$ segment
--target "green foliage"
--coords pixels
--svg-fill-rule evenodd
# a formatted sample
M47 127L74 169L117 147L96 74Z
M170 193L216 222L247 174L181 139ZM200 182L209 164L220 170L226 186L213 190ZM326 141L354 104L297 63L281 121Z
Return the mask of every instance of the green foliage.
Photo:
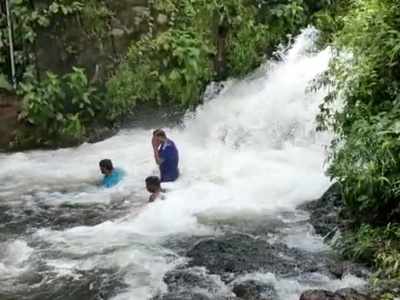
M400 181L400 160L398 155L400 148L400 70L399 66L400 56L400 2L392 0L369 0L367 1L357 1L344 19L344 27L337 35L335 42L338 53L331 65L328 82L332 82L331 91L322 107L321 121L331 126L338 136L333 146L330 174L342 184L347 206L359 222L382 224L396 220L400 214L399 203ZM330 109L332 102L339 98L344 107L338 112Z
M191 32L179 30L168 30L158 35L154 38L146 38L135 44L133 44L129 50L126 63L122 65L119 73L108 82L109 95L117 105L115 105L115 111L111 111L113 116L118 116L135 105L137 101L150 101L155 100L161 103L171 99L183 105L187 105L191 104L199 98L201 92L202 84L211 78L211 70L209 65L208 56L211 50L201 42L200 38Z
M20 93L23 97L22 116L30 125L33 132L32 138L36 139L37 144L41 145L65 139L78 139L82 137L85 132L85 126L101 111L103 111L103 104L100 98L96 96L96 91L89 83L82 69L74 68L72 73L67 74L62 77L56 75L49 72L46 78L40 82L36 82L33 78L21 85Z
M62 0L52 1L46 6L41 5L37 7L32 7L30 0L10 0L10 11L13 24L15 56L18 73L21 77L25 69L33 60L32 46L36 39L38 30L49 26L53 18L57 16L67 16L75 14L81 11L83 7L83 1ZM1 31L0 32L1 41L0 46L0 72L9 73L8 58L8 37L6 15L4 14L0 16Z
M34 48L38 32L46 28L54 26L57 22L61 22L66 18L74 17L79 24L86 32L89 37L94 35L105 38L106 19L110 17L110 13L102 1L96 0L79 1L71 0L61 0L49 1L45 3L39 3L34 1L24 0L10 0L10 10L13 23L13 38L17 76L19 80L23 80L23 75L26 69L35 64L35 53ZM9 48L6 14L1 14L0 19L0 72L10 75ZM71 45L66 45L66 48L71 47Z
M325 47L328 44L332 43L336 33L340 31L344 27L343 17L347 14L350 7L351 1L347 0L341 0L331 1L327 0L327 3L320 3L319 7L323 8L319 10L312 16L312 23L320 30L321 34L320 33L319 43L321 47Z
M150 33L139 40L132 43L127 56L111 80L107 84L109 97L117 104L112 114L116 116L135 106L139 102L174 103L184 106L188 106L197 104L204 89L210 80L222 79L231 76L244 76L260 65L269 50L270 54L278 44L286 41L288 34L296 34L311 18L311 14L321 9L302 0L290 1L283 0L270 2L263 1L231 0L161 0L159 1L150 1ZM160 13L167 18L167 28L163 25L157 27L156 21ZM321 7L328 5L324 2Z
M394 279L400 282L400 249L394 249L390 247L390 242L386 242L385 251L381 250L378 253L376 257L376 262L379 268L377 275L378 277L382 277L390 279ZM400 235L398 235L398 239L400 239Z
M257 24L252 20L248 20L242 24L238 30L230 40L229 49L227 55L227 63L228 73L233 76L242 76L254 70L265 58L265 46L267 42L267 38L268 26L261 24Z
M400 150L400 3L396 0L355 0L347 9L347 14L339 21L344 27L335 34L333 42L335 54L328 72L321 77L320 84L327 85L330 91L321 107L321 113L319 117L321 128L329 128L335 132L336 138L332 145L331 162L329 170L330 175L342 185L346 207L354 227L336 243L336 248L346 256L374 265L377 269L376 280L388 279L400 282L400 227L398 223L400 216L400 158L398 154ZM383 299L394 299L389 292ZM340 110L333 108L340 104Z
M0 73L0 90L2 89L4 90L11 91L13 88L8 81L7 77L3 74Z
M390 223L384 227L372 227L371 225L363 224L354 232L347 232L335 243L335 247L344 257L370 264L375 266L377 271L374 275L373 280L377 284L381 279L398 281L400 283L400 224L390 224Z
M363 224L354 232L346 232L334 245L335 247L344 257L367 263L373 263L375 258L379 255L391 251L396 251L400 250L400 225L390 224L384 227L373 227L367 224ZM383 260L379 258L377 261L379 266Z

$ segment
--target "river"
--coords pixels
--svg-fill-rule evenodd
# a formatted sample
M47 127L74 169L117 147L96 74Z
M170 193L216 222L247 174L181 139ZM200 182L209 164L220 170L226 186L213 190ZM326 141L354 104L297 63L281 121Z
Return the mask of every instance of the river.
M272 244L279 242L290 248L322 257L331 256L331 251L313 231L307 220L308 214L295 208L300 204L318 198L331 184L325 175L327 148L331 138L329 134L316 132L316 116L325 91L306 92L311 80L327 68L330 55L329 49L318 51L314 50L315 30L308 28L297 38L289 48L280 52L281 60L266 63L253 74L242 80L228 80L218 94L212 93L196 111L187 113L181 125L165 130L179 147L181 176L177 182L166 186L168 190L166 200L147 204L148 195L144 188L144 177L158 172L152 155L151 140L152 128L137 127L123 130L114 137L95 144L84 144L79 147L49 151L34 151L0 155L0 300L46 299L73 300L82 299L144 300L169 291L163 277L172 270L186 267L189 261L186 253L199 241L228 234L247 234ZM229 279L207 272L205 268L191 266L188 272L202 272L216 288L202 290L211 299L233 299L232 282L253 278L273 285L278 300L297 300L304 289L315 287L330 289L362 285L364 280L350 274L341 279L334 279L322 273L286 275L260 269ZM128 173L125 180L116 188L105 190L96 186L101 177L98 168L98 161L107 157Z

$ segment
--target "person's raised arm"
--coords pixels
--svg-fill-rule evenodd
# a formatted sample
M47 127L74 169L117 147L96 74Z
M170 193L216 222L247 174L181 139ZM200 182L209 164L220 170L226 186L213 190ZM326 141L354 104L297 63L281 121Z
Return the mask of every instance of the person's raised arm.
M158 165L162 164L161 163L161 160L158 153L159 142L155 136L153 134L152 143L152 144L154 155L155 160Z

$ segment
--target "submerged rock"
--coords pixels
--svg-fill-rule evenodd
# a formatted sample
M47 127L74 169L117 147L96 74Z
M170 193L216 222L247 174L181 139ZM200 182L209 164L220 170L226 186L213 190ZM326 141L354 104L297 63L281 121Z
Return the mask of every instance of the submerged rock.
M265 283L255 280L247 280L234 285L233 290L236 296L237 296L244 300L272 300L277 299L277 294L273 285Z
M0 290L0 299L5 300L53 300L57 299L68 300L100 300L111 299L123 291L128 287L124 282L124 273L119 270L113 269L97 269L89 271L81 271L76 273L75 276L61 276L51 279L46 276L52 274L49 272L43 277L40 284L35 284L36 278L31 279L26 277L22 278L23 282L15 284L14 288L4 293ZM30 284L29 290L25 284Z
M167 292L156 296L152 300L232 300L239 299L233 296L232 292L223 284L218 276L208 274L204 268L193 267L195 268L185 268L177 269L167 272L164 278L164 282L167 284L168 288Z
M168 286L168 291L174 293L178 292L182 292L192 290L202 290L207 293L211 293L213 294L218 293L221 287L218 284L219 279L218 276L212 276L206 273L206 270L203 268L189 268L187 269L179 269L173 270L167 273L164 277L164 281Z
M335 293L341 296L346 300L371 300L371 298L365 295L361 294L357 291L351 288L346 288L335 291L337 292Z
M343 300L345 299L341 296L329 291L321 290L309 290L304 292L303 292L300 298L300 300Z
M152 299L154 300L212 300L212 299L205 295L199 293L183 292L181 293L169 293L162 295L157 296Z
M300 300L372 300L371 298L367 296L362 294L355 290L350 288L344 288L346 289L341 289L337 291L334 293L329 291L323 290L310 290L306 291L301 295Z
M347 261L339 262L336 261L331 263L328 266L329 272L335 276L336 278L340 279L349 274L351 274L361 278L367 278L370 276L370 272L366 267L356 263L349 261Z

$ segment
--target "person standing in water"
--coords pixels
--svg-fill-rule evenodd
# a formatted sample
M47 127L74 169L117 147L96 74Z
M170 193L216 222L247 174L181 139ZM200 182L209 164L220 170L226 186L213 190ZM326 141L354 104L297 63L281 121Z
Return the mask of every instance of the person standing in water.
M172 182L176 180L179 176L179 171L178 167L179 161L179 154L174 142L166 137L166 133L162 129L158 129L153 132L152 144L154 152L155 161L159 165L160 171L160 178L161 182Z
M110 188L118 184L122 179L124 175L125 174L123 170L118 168L114 168L111 160L109 159L104 159L99 162L100 171L104 176L101 185L106 188Z

